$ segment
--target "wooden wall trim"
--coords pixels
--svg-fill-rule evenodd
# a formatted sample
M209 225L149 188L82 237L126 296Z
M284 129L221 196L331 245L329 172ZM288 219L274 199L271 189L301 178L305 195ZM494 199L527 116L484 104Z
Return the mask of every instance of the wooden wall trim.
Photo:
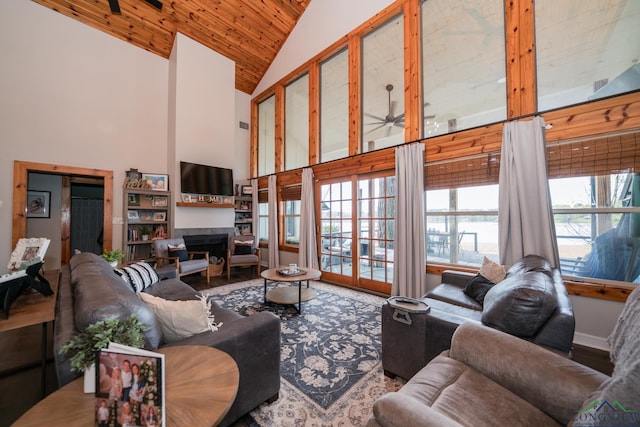
M320 162L320 64L317 60L312 62L309 68L309 136L308 159L308 165L313 165Z
M12 230L11 251L15 246L17 242L20 238L26 237L27 231L25 208L27 197L28 173L31 172L78 176L95 177L102 178L104 187L103 226L103 248L107 250L112 249L113 242L112 231L113 203L113 171L88 168L30 162L14 160L14 187L12 205Z
M423 130L422 119L424 110L423 105L422 62L420 59L422 54L421 10L420 3L415 1L405 1L403 11L405 24L404 27L404 70L405 102L405 141L411 141L421 139Z
M276 86L275 93L275 170L277 172L281 172L285 170L285 86L281 84Z
M537 109L537 99L535 74L536 70L535 57L534 12L533 0L505 0L505 41L507 92L507 115L509 119L535 113Z
M350 156L361 153L362 128L361 124L362 110L362 77L361 79L362 67L361 55L362 53L362 41L360 37L354 37L349 39L348 50L349 74L349 107L348 144L349 146L348 151Z

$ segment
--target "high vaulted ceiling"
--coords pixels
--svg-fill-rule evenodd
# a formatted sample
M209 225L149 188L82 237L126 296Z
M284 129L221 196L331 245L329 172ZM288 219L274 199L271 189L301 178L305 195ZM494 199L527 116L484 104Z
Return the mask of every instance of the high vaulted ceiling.
M265 73L311 0L160 0L163 4L160 11L144 0L118 0L121 14L112 14L108 0L33 0L33 1L165 58L169 58L177 31L223 55L236 63L236 89L251 94Z

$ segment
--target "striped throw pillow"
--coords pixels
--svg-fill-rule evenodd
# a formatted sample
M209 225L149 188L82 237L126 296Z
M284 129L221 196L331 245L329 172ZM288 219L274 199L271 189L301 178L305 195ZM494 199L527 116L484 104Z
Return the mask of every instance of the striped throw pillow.
M121 268L115 268L114 271L137 293L158 282L159 278L155 270L146 262L140 262Z

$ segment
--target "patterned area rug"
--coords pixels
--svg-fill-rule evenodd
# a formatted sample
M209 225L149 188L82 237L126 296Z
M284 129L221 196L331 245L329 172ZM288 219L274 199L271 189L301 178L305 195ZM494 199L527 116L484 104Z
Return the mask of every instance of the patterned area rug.
M269 303L265 304L263 298L264 282L260 279L218 287L202 291L223 307L232 309L246 316L265 310L271 311L282 319L281 380L280 398L271 405L263 404L242 420L245 425L260 426L360 426L365 425L370 415L373 402L380 396L390 391L396 391L402 386L402 382L384 377L381 364L381 324L380 315L383 298L320 282L312 282L310 286L317 291L317 297L303 304L303 311L300 315L294 307ZM291 286L289 283L269 284L269 290L276 286Z

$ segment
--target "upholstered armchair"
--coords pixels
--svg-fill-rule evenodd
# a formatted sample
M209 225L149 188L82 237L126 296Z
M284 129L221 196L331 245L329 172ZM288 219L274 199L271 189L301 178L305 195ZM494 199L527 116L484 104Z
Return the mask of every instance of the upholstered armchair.
M174 263L179 277L199 272L205 272L208 283L210 279L209 270L209 254L205 251L188 251L183 238L175 238L173 239L161 239L153 240L152 244L154 257L156 261L156 269L161 269Z
M245 266L256 266L257 275L260 275L260 251L258 245L258 241L256 237L252 235L230 235L229 238L227 254L227 279L230 280L231 270L232 267Z

